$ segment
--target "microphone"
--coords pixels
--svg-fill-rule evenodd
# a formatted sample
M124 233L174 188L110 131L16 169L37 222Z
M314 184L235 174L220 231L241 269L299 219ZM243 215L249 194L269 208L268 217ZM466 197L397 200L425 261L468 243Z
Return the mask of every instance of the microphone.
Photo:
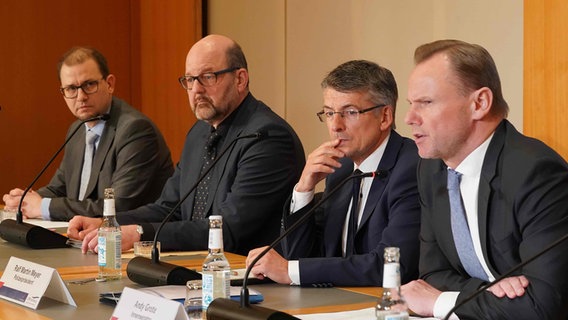
M207 308L207 319L222 320L244 320L265 319L274 320L299 319L291 315L278 311L263 307L250 305L249 295L249 291L247 287L249 274L254 266L264 255L278 244L289 234L307 221L323 203L342 187L347 182L354 178L379 177L381 178L386 177L387 173L382 171L369 172L358 174L352 174L343 180L323 197L315 205L278 237L254 259L246 270L240 294L240 303L231 299L221 298L214 299Z
M128 278L132 281L136 283L148 286L171 285L185 285L187 281L201 279L201 274L193 270L180 266L164 262L159 260L159 252L157 248L158 237L165 223L169 221L175 212L190 194L197 188L199 184L207 175L228 150L230 150L236 142L242 139L259 139L267 135L260 132L256 132L251 134L237 137L232 140L217 156L189 190L168 213L159 226L155 233L153 241L153 246L151 254L152 259L141 257L135 257L129 261L126 269Z
M63 248L68 246L67 243L68 238L56 232L37 226L23 222L22 205L25 196L63 149L70 140L82 126L82 124L93 121L106 120L110 119L110 114L103 114L98 116L81 121L79 125L75 128L65 141L34 179L24 191L20 199L16 215L16 220L6 219L0 223L0 237L7 241L30 247L34 249Z
M530 258L518 264L502 275L494 280L482 286L478 289L472 294L462 301L454 306L445 316L442 320L448 320L451 315L459 308L468 302L472 300L480 294L495 284L504 279L508 277L513 273L524 266L536 259L555 247L560 244L568 238L568 234L565 235L549 245L541 251L534 255Z

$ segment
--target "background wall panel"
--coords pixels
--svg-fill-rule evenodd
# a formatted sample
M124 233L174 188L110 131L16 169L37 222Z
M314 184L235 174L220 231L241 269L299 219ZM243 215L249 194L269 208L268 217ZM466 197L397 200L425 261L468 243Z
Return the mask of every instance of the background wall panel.
M95 2L69 0L47 1L23 0L1 0L0 8L0 195L15 187L26 187L44 164L64 141L66 131L73 119L59 91L60 84L56 68L57 63L62 54L74 45L87 45L99 49L107 58L111 72L117 76L116 96L122 98L141 110L156 122L165 135L175 160L178 160L185 134L194 121L190 113L186 94L177 82L177 77L184 73L184 60L188 49L201 35L201 0L171 0L166 2L147 0L100 0ZM59 163L59 158L34 187L40 187L48 182Z
M540 139L544 141L558 152L566 159L568 159L568 111L568 44L566 40L568 36L568 2L561 0L525 0L524 55L524 102L525 106L524 119L524 129L526 134Z

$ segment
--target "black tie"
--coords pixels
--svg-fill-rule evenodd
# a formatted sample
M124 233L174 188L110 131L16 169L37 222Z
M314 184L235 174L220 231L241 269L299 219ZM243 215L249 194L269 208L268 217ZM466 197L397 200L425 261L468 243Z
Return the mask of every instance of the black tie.
M358 218L361 182L362 178L361 177L353 178L352 195L352 206L351 206L347 237L346 248L346 256L350 256L355 254L355 234L357 230L358 224ZM362 173L360 170L356 169L353 173L353 175L358 175Z
M196 190L193 211L192 220L205 220L207 216L205 211L209 189L210 182L211 178L211 173L209 173L199 184ZM221 137L216 130L212 130L206 144L205 149L203 161L203 165L201 169L200 176L202 176L205 171L211 164L215 158L216 154L216 146L219 141Z

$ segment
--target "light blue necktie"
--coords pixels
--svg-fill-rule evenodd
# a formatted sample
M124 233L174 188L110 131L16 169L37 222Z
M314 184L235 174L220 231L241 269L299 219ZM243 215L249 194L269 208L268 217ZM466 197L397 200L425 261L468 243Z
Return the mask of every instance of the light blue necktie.
M468 225L460 191L460 184L462 174L451 169L448 169L447 185L451 211L451 224L452 232L456 248L461 262L468 274L472 277L488 281L487 275L483 269L474 249L472 240Z
M86 130L86 146L81 177L80 191L79 192L78 200L82 201L84 199L87 188L90 178L93 160L95 152L96 146L96 142L98 138L98 134L90 130Z

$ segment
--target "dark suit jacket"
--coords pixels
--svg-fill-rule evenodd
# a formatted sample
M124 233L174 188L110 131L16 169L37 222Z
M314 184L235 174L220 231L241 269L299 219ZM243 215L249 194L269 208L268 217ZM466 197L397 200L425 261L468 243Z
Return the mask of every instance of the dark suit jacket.
M290 260L299 259L301 285L378 286L382 284L382 273L384 262L384 248L391 246L399 247L401 254L400 260L402 281L407 282L418 277L420 209L416 177L416 168L419 158L415 144L412 140L402 137L393 130L382 158L377 169L387 173L385 177L378 177L374 179L355 238L355 255L343 258L341 246L342 232L351 196L351 183L347 183L320 208L316 216L290 234L284 241L282 246L285 256ZM349 159L343 158L341 167L326 179L326 191L331 190L353 172L353 162ZM314 206L315 200L290 216L289 205L284 208L284 228L288 227Z
M224 250L231 252L246 255L250 249L268 244L277 237L279 232L281 208L301 172L305 162L303 149L300 141L291 127L264 104L249 94L236 110L227 134L219 143L217 149L219 154L237 137L262 131L263 135L260 139L243 139L236 142L211 171L211 185L206 207L207 215L218 214L223 216ZM173 175L166 184L159 199L154 203L131 211L117 214L119 224L141 224L144 229L143 239L152 239L159 223L188 192L196 183L203 162L202 158L206 139L210 131L210 125L199 120L189 131L181 157ZM165 224L158 237L163 250L203 250L208 248L208 221L191 221L194 199L194 191L187 198L175 212L170 222Z
M78 200L85 144L85 130L81 129L73 136L66 146L64 156L59 168L48 185L37 191L43 197L52 198L49 209L52 220L68 220L75 215L94 216L102 216L104 193L105 188L114 187L116 210L125 210L137 207L155 200L159 197L162 187L173 172L173 165L169 150L158 128L145 116L118 98L113 98L110 113L110 118L106 123L95 154L89 184L83 201ZM80 125L80 121L76 121L69 128L68 135Z
M541 142L522 135L505 119L497 128L488 148L483 164L479 186L478 213L481 243L484 256L493 274L497 277L529 258L560 237L568 233L568 165L559 155ZM420 276L441 291L460 291L458 303L466 298L483 284L482 280L469 277L460 262L451 234L449 203L446 186L446 165L440 160L422 160L419 165L419 187L422 204L422 218ZM526 276L530 282L526 292L522 297L514 299L496 298L491 292L486 292L459 308L456 314L462 319L566 319L568 312L568 240L561 245L526 266L515 274Z

